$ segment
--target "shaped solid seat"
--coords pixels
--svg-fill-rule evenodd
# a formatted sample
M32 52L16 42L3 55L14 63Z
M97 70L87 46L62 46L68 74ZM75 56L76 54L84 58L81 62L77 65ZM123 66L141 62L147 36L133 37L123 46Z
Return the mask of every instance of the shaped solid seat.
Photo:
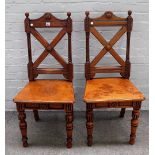
M74 94L72 82L71 82L64 80L36 80L30 82L15 96L14 101L14 102L19 103L60 103L73 104L75 100L74 98Z
M142 101L144 100L144 96L143 95L133 84L130 80L121 78L99 78L101 79L97 79L87 80L84 97L84 101L87 103L92 103L109 102L113 102L130 101Z

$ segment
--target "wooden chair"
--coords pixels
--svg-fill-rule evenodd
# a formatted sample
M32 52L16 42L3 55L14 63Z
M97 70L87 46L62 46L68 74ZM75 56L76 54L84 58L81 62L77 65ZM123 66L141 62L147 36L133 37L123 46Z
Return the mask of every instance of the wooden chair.
M93 136L92 138L93 130L93 109L104 108L121 108L120 117L124 117L125 108L133 108L131 124L131 132L130 139L129 143L134 145L136 137L136 132L138 125L138 119L140 114L141 102L145 99L142 93L138 91L138 90L132 83L129 79L130 75L130 61L129 57L130 51L130 37L133 23L133 19L131 16L132 12L128 11L128 18L121 18L114 15L111 11L107 11L101 16L97 18L89 18L89 12L86 12L85 24L86 40L86 55L85 72L86 84L84 96L84 100L86 103L86 115L87 123L86 121L87 135L87 142L88 146L92 146ZM96 38L104 47L90 63L89 41L90 33L92 33ZM102 26L121 26L121 28L114 36L110 41L106 41L103 36L99 33L95 27L100 27ZM126 54L126 59L125 61L118 55L113 47L115 44L126 32L127 37ZM115 67L108 66L100 67L96 67L96 65L104 56L108 51L116 60L121 66L113 66ZM96 73L119 73L123 77L107 78L94 78Z
M15 96L13 100L16 104L18 113L19 121L19 126L21 131L22 137L23 146L26 147L28 146L27 139L27 127L25 109L32 109L34 113L34 117L37 122L39 119L38 110L50 110L48 109L55 110L64 110L66 113L66 121L67 143L67 147L70 148L72 147L72 141L73 119L73 112L74 94L72 81L73 77L73 71L72 56L71 43L72 21L70 12L67 13L68 18L63 20L58 19L50 13L46 12L44 15L37 19L29 19L29 13L25 13L26 18L25 21L25 31L27 35L28 53L28 71L29 83ZM68 62L65 61L57 52L54 48L58 43L62 39L67 32L68 36ZM57 35L52 41L51 44L47 42L35 28L61 28L61 31ZM35 62L32 62L31 41L31 34L38 40L45 49ZM46 58L48 54L52 55L60 64L63 68L39 68L40 63ZM39 74L62 74L67 80L54 80L36 79Z

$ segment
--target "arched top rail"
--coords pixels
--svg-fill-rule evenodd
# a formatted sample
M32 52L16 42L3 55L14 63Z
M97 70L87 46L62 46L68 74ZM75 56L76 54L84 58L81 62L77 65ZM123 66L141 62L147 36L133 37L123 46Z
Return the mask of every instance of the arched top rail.
M29 20L29 22L25 22L25 24L29 24L27 26L33 27L36 28L48 28L53 27L57 28L62 27L67 27L67 22L69 17L70 19L71 14L69 11L67 14L68 18L64 19L60 19L56 17L51 13L49 12L44 13L41 17L34 19L30 19L29 17L29 13L25 13L26 19L24 20Z
M89 24L89 26L124 26L122 25L126 26L128 21L128 18L124 18L117 16L111 11L107 11L102 15L98 17L94 18L90 18L89 16L89 12L87 11L84 13L86 14L86 18L89 19L87 24ZM130 16L132 12L129 10L128 13L129 17Z

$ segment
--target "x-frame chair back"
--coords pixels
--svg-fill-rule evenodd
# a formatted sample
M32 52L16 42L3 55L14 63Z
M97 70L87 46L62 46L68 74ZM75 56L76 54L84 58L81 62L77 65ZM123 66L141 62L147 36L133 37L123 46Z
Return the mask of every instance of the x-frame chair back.
M67 80L72 81L73 77L73 71L72 56L71 41L72 23L71 14L69 11L67 14L68 18L64 20L59 19L52 15L51 13L47 12L41 17L37 19L29 19L29 13L26 13L25 16L26 16L25 23L25 31L27 35L28 51L28 56L29 60L28 67L28 76L30 81L33 81L38 75L39 74L63 74L63 75ZM54 48L64 36L67 32L68 36L68 62L65 61L57 52ZM33 35L41 44L45 49L35 62L32 62L31 40L31 39L31 35ZM53 40L49 44L46 40L36 29L37 28L62 28L61 30ZM63 67L61 68L38 68L38 67L42 61L46 58L48 54L52 55L60 64Z
M131 11L128 11L128 16L129 17L125 18L118 17L111 12L112 11L107 11L101 16L97 18L90 18L89 16L89 12L86 12L85 24L86 40L86 57L85 72L85 76L87 80L92 79L95 75L97 73L120 73L122 77L127 78L131 77L130 76L130 62L129 58L130 50L130 37L132 28L133 20L131 16ZM90 58L89 43L90 33L92 33L100 43L104 46L103 48L95 58L90 62ZM99 33L95 27L106 27L111 26L121 26L121 28L113 37L110 41L106 41L104 37ZM126 60L124 61L118 54L114 49L113 47L115 44L125 33L127 34L127 38L126 55ZM96 65L104 56L108 51L115 59L120 65L121 66L113 67L96 67Z

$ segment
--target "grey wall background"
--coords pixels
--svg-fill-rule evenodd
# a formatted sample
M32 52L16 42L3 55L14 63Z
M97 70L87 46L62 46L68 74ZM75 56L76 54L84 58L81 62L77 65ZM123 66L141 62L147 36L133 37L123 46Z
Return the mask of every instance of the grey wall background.
M74 84L76 100L75 110L85 110L85 106L82 100L85 82L84 75L85 49L85 36L83 22L85 15L86 10L90 11L90 16L95 17L99 16L105 11L110 10L115 12L118 16L127 17L127 12L130 8L133 12L134 23L132 36L131 41L131 60L132 64L131 75L131 81L146 95L146 99L143 103L143 109L149 109L149 103L148 96L149 92L148 85L149 81L148 77L149 49L149 37L148 33L149 29L149 4L148 0L110 0L72 0L68 1L64 0L29 0L25 1L17 0L6 0L6 104L6 110L16 110L15 105L12 101L13 96L28 82L27 73L27 49L26 36L24 30L24 26L23 21L25 17L24 15L25 11L30 12L30 18L37 18L45 12L51 12L59 18L66 18L66 12L71 10L72 14L73 24L72 45L73 49L74 75ZM66 36L56 48L60 54L67 58L67 40ZM91 49L92 57L100 51L102 47L92 35L91 45ZM32 41L34 58L37 58L44 48L34 39ZM115 48L118 52L124 59L125 37L123 37L115 46ZM106 39L110 39L118 29L111 29L103 28L98 30L102 32ZM54 30L47 29L40 33L46 37L48 41L56 35L58 31L54 29ZM56 62L52 57L48 57L43 63L42 66L59 66ZM107 54L105 58L99 64L107 64L110 62L116 65L116 62ZM38 78L53 78L56 76L49 76L41 76ZM51 34L49 36L49 32L54 32Z

